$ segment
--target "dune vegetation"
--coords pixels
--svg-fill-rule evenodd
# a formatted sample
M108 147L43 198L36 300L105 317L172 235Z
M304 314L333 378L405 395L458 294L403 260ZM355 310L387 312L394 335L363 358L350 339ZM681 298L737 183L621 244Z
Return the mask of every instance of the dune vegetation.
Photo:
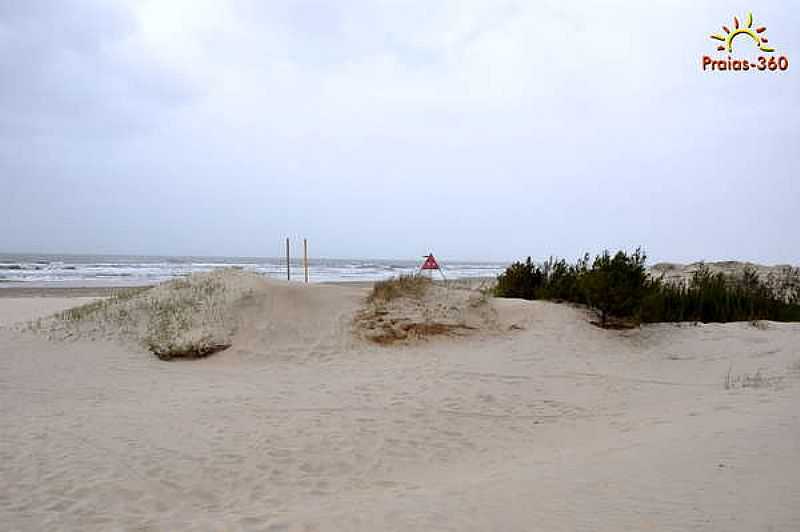
M53 339L87 338L101 339L114 337L131 341L147 349L162 359L203 357L229 347L238 322L231 308L250 292L259 278L245 272L227 269L173 280L154 287L121 289L110 297L66 310L51 317L28 324L29 329L45 333Z
M431 285L432 281L427 277L420 275L407 275L403 275L374 283L373 288L368 298L368 302L372 303L387 302L400 297L411 297L419 299L423 296Z
M354 318L355 329L359 335L371 342L384 345L398 343L407 343L442 335L459 336L467 334L472 331L487 330L494 327L494 317L487 303L488 297L486 293L466 287L450 284L445 285L437 283L422 275L402 275L375 283L366 299L366 303Z
M645 266L646 255L640 248L632 253L620 251L613 255L606 251L590 260L588 253L574 263L552 258L538 265L529 256L525 262L515 262L498 277L494 295L500 297L560 301L585 305L596 311L601 327L629 327L642 323L690 321L695 322L721 322L766 320L779 321L800 321L800 285L795 278L762 278L753 267L746 266L738 273L712 273L708 267L700 265L686 282L667 282L662 278L649 275Z

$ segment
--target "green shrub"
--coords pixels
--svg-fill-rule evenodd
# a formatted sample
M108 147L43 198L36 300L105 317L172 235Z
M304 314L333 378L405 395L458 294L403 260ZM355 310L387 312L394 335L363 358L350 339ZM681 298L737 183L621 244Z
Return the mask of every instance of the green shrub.
M495 294L500 297L528 299L537 299L538 292L544 281L544 277L541 268L533 263L530 256L525 262L515 262L507 268L505 272L499 275L497 279L497 284L495 288Z
M598 311L601 327L607 327L610 317L639 320L643 301L649 286L647 274L644 266L646 257L640 248L630 255L620 250L612 257L607 250L595 258L591 268L584 272L579 279L588 306Z
M776 293L766 281L760 279L756 271L748 267L739 275L712 274L706 266L701 266L692 276L687 286L682 286L657 282L651 287L643 305L642 321L649 322L678 321L717 322L770 320L775 321L800 321L800 305Z
M500 275L495 290L495 296L572 302L587 305L598 313L601 326L620 325L634 325L641 322L674 322L683 321L716 322L770 320L777 321L800 321L800 302L797 285L789 271L780 279L770 278L762 280L755 269L747 266L740 275L713 274L705 265L698 268L686 285L664 283L661 279L650 279L645 268L646 255L640 248L629 254L621 250L612 256L608 251L595 257L590 266L588 254L574 264L552 258L538 266L530 257L524 262L516 262Z
M580 302L584 302L584 295L579 282L587 270L588 254L574 265L569 264L563 259L556 260L552 257L541 265L535 264L529 256L525 262L516 262L509 266L506 271L498 276L494 292L496 296L501 297L529 299L543 299Z

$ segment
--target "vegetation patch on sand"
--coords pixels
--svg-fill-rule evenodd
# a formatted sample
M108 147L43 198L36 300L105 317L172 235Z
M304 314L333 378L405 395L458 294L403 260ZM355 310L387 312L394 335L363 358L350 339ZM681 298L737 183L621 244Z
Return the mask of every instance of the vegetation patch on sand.
M726 390L745 388L755 388L772 387L777 385L782 381L783 376L765 376L759 368L755 373L749 374L747 373L739 375L732 374L732 365L725 377L723 385Z
M697 262L685 265L672 263L659 263L652 266L649 270L651 277L662 280L665 284L688 287L697 273L703 274L708 273L712 275L723 274L725 278L740 278L747 272L751 272L777 297L785 301L800 300L800 268L787 265L766 266L747 262L731 261L722 261L718 262Z
M432 284L432 280L421 275L401 275L390 279L376 282L373 286L372 291L368 297L368 302L373 303L384 303L402 297L410 297L419 299L423 297Z
M495 322L495 316L487 300L488 295L484 292L432 281L421 275L402 275L395 278L375 283L372 291L366 299L364 307L355 315L354 322L356 333L369 341L380 344L408 343L436 336L447 335L463 335L473 331L491 328Z
M124 339L141 345L162 359L203 357L229 347L238 323L233 307L256 288L262 280L258 275L230 269L204 273L170 281L151 288L121 289L110 297L64 311L52 317L29 323L27 328L45 334L54 339L84 338L93 339Z
M754 268L746 265L736 273L714 272L703 264L696 265L687 281L667 280L649 275L645 267L646 256L640 248L632 253L620 251L613 255L607 251L590 261L588 253L574 264L552 258L543 264L535 264L530 257L524 262L516 262L498 277L495 295L503 297L565 301L586 305L597 312L601 327L627 327L649 322L719 322L768 320L777 321L800 321L800 277L793 269L783 270L776 276L763 276Z

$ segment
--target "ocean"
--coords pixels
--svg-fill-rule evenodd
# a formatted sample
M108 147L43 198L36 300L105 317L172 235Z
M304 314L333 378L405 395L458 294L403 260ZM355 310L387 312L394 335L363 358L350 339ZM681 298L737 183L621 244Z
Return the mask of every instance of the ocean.
M125 286L148 285L188 275L195 272L205 272L220 268L236 267L277 279L286 279L285 258L233 257L102 255L10 254L0 253L0 286ZM309 259L310 282L376 281L417 271L424 260L396 260ZM492 277L503 271L507 264L488 262L439 261L445 275L448 279ZM302 260L293 259L291 265L292 280L303 281L303 269Z

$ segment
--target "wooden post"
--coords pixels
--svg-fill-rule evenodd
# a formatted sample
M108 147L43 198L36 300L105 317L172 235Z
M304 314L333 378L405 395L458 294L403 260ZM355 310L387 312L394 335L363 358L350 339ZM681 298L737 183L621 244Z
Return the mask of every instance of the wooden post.
M309 279L308 256L308 244L307 239L304 238L304 267L305 283L308 283Z
M287 236L286 241L286 261L287 277L287 281L291 281L290 264L290 240Z

